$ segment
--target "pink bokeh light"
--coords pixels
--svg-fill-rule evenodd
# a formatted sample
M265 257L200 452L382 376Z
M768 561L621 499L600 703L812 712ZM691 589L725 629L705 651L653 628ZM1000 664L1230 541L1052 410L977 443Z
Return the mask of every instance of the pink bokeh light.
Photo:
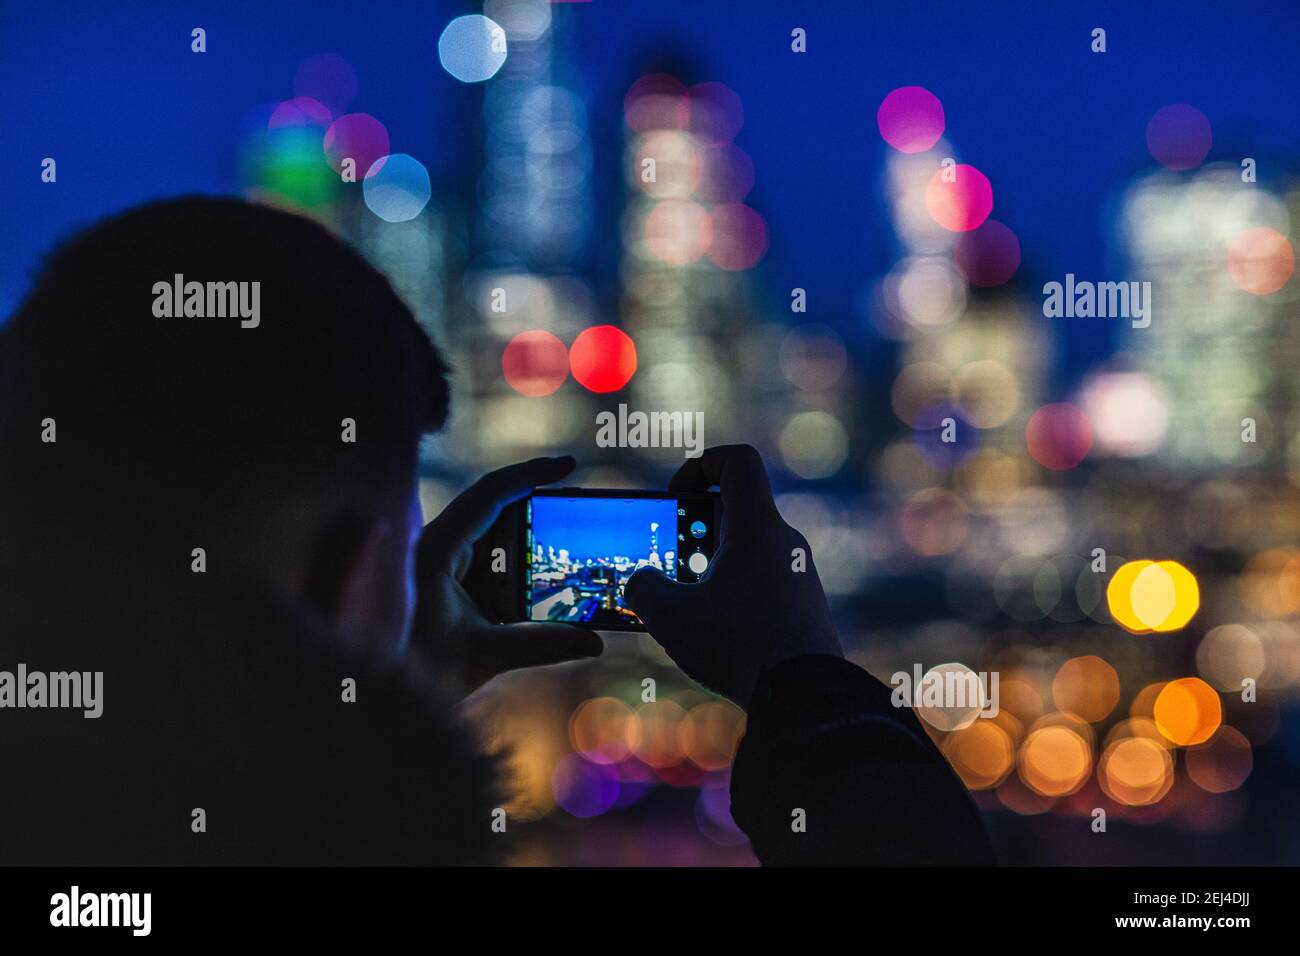
M310 97L296 97L277 104L266 124L269 129L306 126L311 125L325 127L331 123L332 115L328 108L317 100Z
M361 175L357 178L367 177L383 167L372 168L377 160L389 154L390 140L386 127L371 115L364 113L351 113L340 117L331 124L324 135L323 146L326 157L330 165L336 172L341 172L344 158L355 159L355 168Z
M753 267L765 254L768 242L767 227L763 217L746 205L735 203L716 207L711 211L712 240L708 250L708 257L716 266L729 271L741 271Z
M690 98L685 85L669 74L649 74L639 78L632 84L624 98L624 115L627 125L635 131L643 133L659 129L686 129L690 122L691 109Z
M953 232L965 232L976 229L983 224L993 209L993 194L990 182L977 168L967 164L960 164L942 168L935 173L926 189L925 201L928 214L941 226Z
M1068 402L1042 406L1032 415L1025 429L1026 447L1032 458L1044 467L1053 470L1067 470L1075 467L1086 457L1092 446L1093 432L1090 420L1082 409Z
M518 393L527 397L542 397L554 393L568 377L569 371L568 349L560 339L546 330L529 330L515 335L504 349L502 357L502 371L507 383Z

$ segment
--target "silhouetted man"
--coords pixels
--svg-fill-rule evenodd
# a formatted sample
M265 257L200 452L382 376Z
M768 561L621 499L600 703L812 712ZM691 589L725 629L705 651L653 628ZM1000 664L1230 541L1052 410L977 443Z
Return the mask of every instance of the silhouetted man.
M597 635L558 623L496 624L485 619L460 585L474 545L505 505L570 472L573 459L538 459L488 474L422 529L416 483L419 440L448 416L447 368L387 282L356 253L307 219L233 200L191 199L147 205L101 223L57 250L0 338L1 671L19 666L48 680L43 704L0 708L0 739L8 781L0 790L0 863L475 863L499 860L505 841L490 825L504 799L496 765L454 713L452 700L505 670L600 654ZM892 709L886 687L844 660L814 568L792 575L788 551L803 540L779 518L758 454L743 447L710 450L681 469L674 488L722 487L722 544L704 583L690 587L642 572L629 584L629 600L686 673L750 709L749 726L733 774L733 813L765 863L987 862L987 843L970 799L909 712ZM48 681L76 673L98 689L99 715L51 704ZM806 831L790 826L793 811L804 811Z

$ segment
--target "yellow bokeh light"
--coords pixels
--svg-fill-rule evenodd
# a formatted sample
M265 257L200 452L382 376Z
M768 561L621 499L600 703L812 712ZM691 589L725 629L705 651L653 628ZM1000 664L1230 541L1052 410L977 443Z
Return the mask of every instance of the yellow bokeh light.
M1136 618L1149 630L1155 629L1171 616L1177 603L1177 594L1173 580L1166 570L1159 564L1149 563L1139 573L1132 583L1129 594L1129 600Z
M1124 564L1114 573L1107 587L1107 604L1113 619L1123 627L1133 633L1145 633L1151 629L1136 615L1132 604L1131 591L1137 576L1146 568L1155 564L1150 561L1135 561Z
M1188 569L1175 561L1162 561L1157 563L1157 567L1164 570L1169 577L1175 592L1175 600L1174 607L1161 623L1154 627L1155 631L1164 633L1182 629L1188 624L1199 608L1199 588L1196 579Z
M1141 560L1126 563L1115 572L1107 588L1107 603L1114 620L1131 633L1170 632L1186 627L1199 608L1199 587L1193 574L1178 562Z
M1177 745L1188 746L1203 743L1213 735L1222 722L1222 708L1218 694L1204 681L1198 678L1188 677L1169 682L1159 693L1153 706L1153 716L1160 733Z

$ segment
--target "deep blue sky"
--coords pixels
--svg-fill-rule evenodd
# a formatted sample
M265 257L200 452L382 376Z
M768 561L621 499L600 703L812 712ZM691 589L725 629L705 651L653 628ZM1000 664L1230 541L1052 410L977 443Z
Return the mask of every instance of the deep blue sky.
M658 521L660 555L666 550L676 551L676 499L570 499L539 497L533 499L533 526L535 542L554 549L569 548L571 558L582 559L622 555L636 558L649 556L650 523Z
M1161 2L1080 4L967 2L963 3L736 2L596 0L555 6L556 16L573 26L560 79L578 88L590 104L599 217L587 268L610 308L615 301L621 98L631 80L655 64L675 64L688 82L712 79L727 83L742 96L747 120L736 141L754 157L758 183L749 201L770 221L772 246L756 277L776 308L785 308L792 285L809 290L808 317L840 327L866 366L888 368L893 351L861 328L853 303L864 285L888 269L897 253L884 213L880 180L885 150L873 118L883 96L898 85L923 84L941 97L956 155L984 170L995 187L995 216L1017 230L1025 253L1020 280L1033 290L1067 272L1099 278L1123 269L1112 259L1108 203L1133 175L1153 165L1144 145L1145 123L1162 104L1188 101L1210 117L1216 138L1209 160L1256 157L1264 181L1300 157L1300 22L1294 3ZM297 64L317 52L337 52L354 64L361 82L354 109L373 113L388 126L394 146L428 164L437 190L471 205L481 157L481 90L452 81L437 65L435 41L449 18L478 8L450 2L49 3L0 5L0 125L6 146L0 152L7 248L0 258L0 315L13 309L41 252L76 225L149 198L188 192L232 192L239 187L236 135L250 107L289 96ZM1116 323L1070 323L1059 327L1058 392L1107 349ZM39 183L39 162L48 155L60 162L57 186ZM1088 35L1095 25L1107 28L1109 53L1092 55ZM808 30L808 54L791 54L788 35L795 25ZM189 52L189 30L207 28L209 53Z

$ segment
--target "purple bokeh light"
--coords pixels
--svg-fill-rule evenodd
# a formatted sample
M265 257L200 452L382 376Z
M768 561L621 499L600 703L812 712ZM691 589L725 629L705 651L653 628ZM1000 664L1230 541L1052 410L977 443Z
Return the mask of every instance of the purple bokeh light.
M933 93L921 86L909 86L895 89L885 97L878 110L877 121L881 135L893 148L905 153L923 152L933 147L945 130L945 118L942 103Z

